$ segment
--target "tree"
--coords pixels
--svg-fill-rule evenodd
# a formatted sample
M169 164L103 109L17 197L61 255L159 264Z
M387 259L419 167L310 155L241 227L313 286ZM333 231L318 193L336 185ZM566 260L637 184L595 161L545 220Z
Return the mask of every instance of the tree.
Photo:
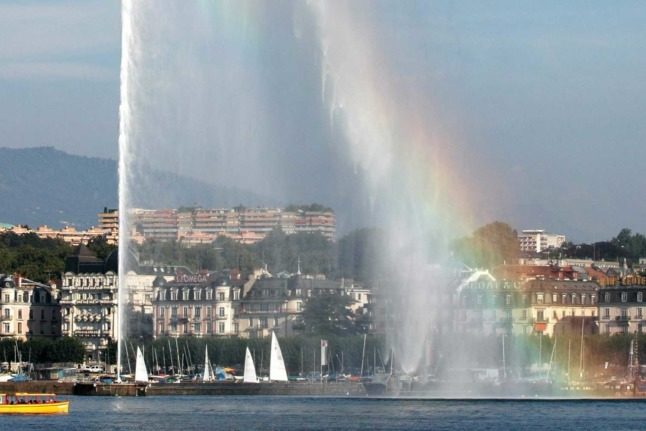
M456 240L453 245L453 250L457 257L469 266L483 268L491 268L504 263L511 263L516 261L520 253L520 249L517 234L508 224L498 221L478 228L471 236Z
M339 336L354 335L359 332L355 322L355 315L349 307L354 302L349 296L329 293L324 294L310 297L305 303L305 307L302 314L303 324L304 328L307 333L325 336L328 335L335 335Z
M99 259L105 260L113 251L117 249L116 245L108 243L106 236L98 236L93 238L88 242L87 246L90 250L94 252Z

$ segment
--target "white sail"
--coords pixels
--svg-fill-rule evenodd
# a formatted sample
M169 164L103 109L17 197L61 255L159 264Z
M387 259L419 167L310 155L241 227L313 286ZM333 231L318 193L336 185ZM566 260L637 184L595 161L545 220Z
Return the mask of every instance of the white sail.
M272 331L271 351L270 366L270 372L269 379L272 381L288 381L287 375L284 362L282 353L276 337L274 332Z
M139 347L137 347L136 366L135 378L135 382L148 383L148 374L144 360L143 355Z
M256 373L255 368L254 362L248 347L246 349L246 353L244 366L244 370L243 383L257 383L258 381Z
M214 381L214 376L211 369L211 364L208 355L208 346L206 346L205 349L205 355L204 368L202 380L204 382L210 382Z

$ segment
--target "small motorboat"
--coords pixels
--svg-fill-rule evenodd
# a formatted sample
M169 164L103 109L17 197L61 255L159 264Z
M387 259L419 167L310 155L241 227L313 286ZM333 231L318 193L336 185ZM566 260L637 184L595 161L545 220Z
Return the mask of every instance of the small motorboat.
M57 400L55 394L49 393L17 393L14 395L0 394L0 414L67 414L69 411L69 400Z

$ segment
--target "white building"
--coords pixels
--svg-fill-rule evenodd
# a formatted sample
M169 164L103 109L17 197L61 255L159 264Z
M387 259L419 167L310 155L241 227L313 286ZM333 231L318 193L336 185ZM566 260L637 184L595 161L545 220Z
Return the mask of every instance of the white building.
M540 253L547 250L559 248L566 240L565 235L548 233L545 230L537 229L531 230L523 230L518 236L521 251L531 253Z

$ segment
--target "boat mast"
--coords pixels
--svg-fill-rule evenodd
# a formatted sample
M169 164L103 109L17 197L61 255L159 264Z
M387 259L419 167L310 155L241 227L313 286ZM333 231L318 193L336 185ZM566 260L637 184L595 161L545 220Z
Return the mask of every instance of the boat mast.
M365 358L366 342L367 334L364 334L363 345L362 352L362 356L360 372L360 377L363 377L364 363Z
M168 339L169 352L169 356L171 365L172 370L173 368L173 373L174 375L177 374L177 371L174 366L173 360L172 349L170 341L170 339Z
M579 353L579 379L583 380L583 326L585 322L585 317L581 315L581 347Z

